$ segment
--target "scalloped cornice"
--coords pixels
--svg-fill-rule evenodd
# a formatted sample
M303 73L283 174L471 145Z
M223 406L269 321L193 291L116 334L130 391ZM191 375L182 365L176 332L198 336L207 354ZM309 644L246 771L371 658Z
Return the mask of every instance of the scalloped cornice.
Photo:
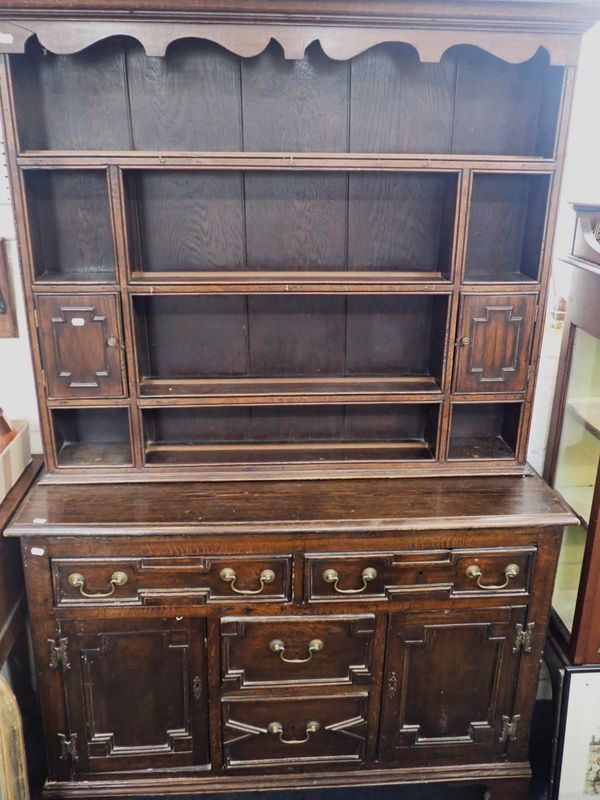
M450 47L461 44L477 46L508 62L515 63L528 60L542 47L548 52L552 65L576 65L578 56L580 36L552 28L543 32L528 30L512 31L507 35L498 30L464 27L441 27L423 23L421 27L398 26L394 27L367 26L347 23L334 25L268 24L205 22L131 21L127 20L37 19L28 18L17 20L0 19L0 53L19 53L24 51L27 40L35 35L43 47L55 54L72 54L110 36L123 35L139 40L148 56L164 56L169 45L176 40L189 37L209 40L242 57L256 56L266 48L271 40L278 41L287 59L301 59L311 42L319 41L325 54L336 61L349 59L378 44L394 42L408 43L416 49L422 61L437 62Z

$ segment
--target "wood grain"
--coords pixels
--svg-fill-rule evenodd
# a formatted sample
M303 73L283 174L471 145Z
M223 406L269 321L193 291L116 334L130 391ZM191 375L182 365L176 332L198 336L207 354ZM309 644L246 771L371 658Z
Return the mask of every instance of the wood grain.
M228 270L244 267L244 253L242 175L236 172L229 173L169 171L143 171L127 174L126 187L130 203L130 224L135 225L133 235L136 239L133 246L134 268L144 271L175 271Z
M416 51L407 44L383 44L367 51L351 60L351 103L350 150L354 152L404 153L451 152L455 66L452 58L444 57L439 64L426 64L421 62Z
M21 145L23 149L37 150L52 149L75 150L128 150L131 146L128 121L128 112L123 45L117 37L73 55L55 55L45 50L36 42L31 42L25 55L15 55L12 61Z
M91 280L108 280L114 277L115 257L110 220L106 174L100 170L70 171L59 170L55 171L34 171L26 173L25 180L31 225L34 265L37 277L61 281L76 280L80 278Z
M273 43L257 57L241 60L243 106L244 151L275 151L344 152L348 150L349 63L334 61L324 55L317 43L309 46L302 60L285 60L281 48Z
M346 256L347 176L315 173L277 174L263 172L245 174L247 266L253 269L291 270L344 269Z
M147 57L139 44L130 44L126 50L133 147L139 150L173 150L202 151L221 150L242 151L242 127L240 109L241 96L239 59L219 46L205 41L182 40L173 44L164 58Z
M407 173L397 174L361 174L351 173L349 180L348 258L349 269L367 268L375 270L420 271L444 271L439 267L447 263L448 254L441 245L440 237L447 192L452 193L454 183L452 178L442 174ZM446 249L449 243L444 242Z

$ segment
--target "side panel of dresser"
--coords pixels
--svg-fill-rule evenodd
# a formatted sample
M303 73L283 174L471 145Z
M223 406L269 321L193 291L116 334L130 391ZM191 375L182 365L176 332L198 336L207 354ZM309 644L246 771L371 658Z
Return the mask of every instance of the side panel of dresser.
M157 774L206 776L277 772L283 762L292 774L366 766L365 783L372 769L525 762L532 708L560 535L560 528L340 537L331 553L331 538L321 534L260 536L55 538L23 539L23 545L39 682L43 698L51 780L119 780L141 777L149 767ZM375 597L362 594L361 584L336 586L360 591L311 602L311 591L320 584L308 580L317 553L335 563L341 576L345 562L387 563L386 586ZM219 553L219 601L198 590L197 572L211 576L211 553ZM69 576L105 561L105 576L82 586L69 586ZM128 583L111 591L112 575L129 569L139 582L133 598ZM460 575L430 579L427 572L460 562ZM270 600L259 600L273 583L285 587L289 573L289 590ZM160 564L168 564L172 583L156 590ZM244 581L234 587L222 576L225 561ZM276 577L259 592L260 578L271 565ZM481 574L463 580L467 567L481 565ZM506 578L509 566L521 563L520 575ZM66 561L74 566L65 575L67 590L61 589ZM390 565L403 575L389 578ZM252 569L244 573L246 559L252 559Z

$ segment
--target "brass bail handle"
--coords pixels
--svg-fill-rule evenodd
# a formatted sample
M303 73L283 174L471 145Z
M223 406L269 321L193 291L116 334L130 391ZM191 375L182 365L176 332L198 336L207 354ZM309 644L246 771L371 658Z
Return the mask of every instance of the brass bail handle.
M274 582L276 577L274 571L270 569L265 569L261 571L259 578L259 583L260 585L258 589L240 589L235 586L235 583L237 578L236 571L232 568L225 567L220 572L220 578L224 581L230 584L231 590L236 593L246 595L252 595L259 594L264 590L265 586Z
M294 745L303 744L309 741L311 735L317 732L321 727L319 721L311 721L307 722L305 728L306 734L303 739L285 739L283 736L283 726L280 722L274 721L267 725L267 733L278 736L280 742L287 745Z
M272 639L269 644L269 648L273 653L278 653L281 660L286 663L293 664L299 664L306 663L312 659L314 653L321 652L324 648L324 644L322 640L318 639L312 639L308 644L308 656L304 658L289 658L285 657L285 643L280 639Z
M110 591L106 592L96 592L88 593L85 589L85 577L80 573L71 573L68 577L68 584L74 588L78 588L81 595L87 598L105 598L110 597L114 594L117 587L124 586L128 581L128 576L123 572L117 571L112 574L109 582L111 587Z
M368 583L374 580L377 576L377 570L372 567L367 567L361 572L362 582L362 587L351 589L343 589L339 587L339 573L334 569L326 569L323 573L323 579L325 582L333 584L333 587L336 592L344 594L358 594L363 592L367 589Z
M486 584L482 583L483 574L479 566L475 564L468 566L465 573L469 579L475 579L478 587L485 590L500 590L508 587L510 580L518 576L520 572L519 566L515 564L508 564L504 571L505 581L501 584Z

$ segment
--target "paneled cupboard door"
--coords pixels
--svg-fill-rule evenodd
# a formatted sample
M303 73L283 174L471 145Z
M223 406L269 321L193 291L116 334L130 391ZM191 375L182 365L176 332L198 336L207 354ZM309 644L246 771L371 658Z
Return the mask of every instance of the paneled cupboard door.
M122 337L118 299L114 294L101 295L43 295L37 297L37 315L40 343L48 396L52 399L121 397L125 395Z
M455 371L454 391L458 393L472 393L521 392L526 388L535 314L536 295L532 294L497 295L467 295L462 297Z
M442 611L404 612L392 614L389 626L381 725L380 758L385 761L400 761L407 765L427 765L495 760L505 753L511 731L514 682L518 666L517 625L524 625L525 607L501 607Z
M64 733L74 742L76 757L71 759L74 774L99 773L113 771L161 769L208 765L205 620L166 618L123 619L85 619L63 622L61 626L68 643L69 669L64 670L69 730Z

